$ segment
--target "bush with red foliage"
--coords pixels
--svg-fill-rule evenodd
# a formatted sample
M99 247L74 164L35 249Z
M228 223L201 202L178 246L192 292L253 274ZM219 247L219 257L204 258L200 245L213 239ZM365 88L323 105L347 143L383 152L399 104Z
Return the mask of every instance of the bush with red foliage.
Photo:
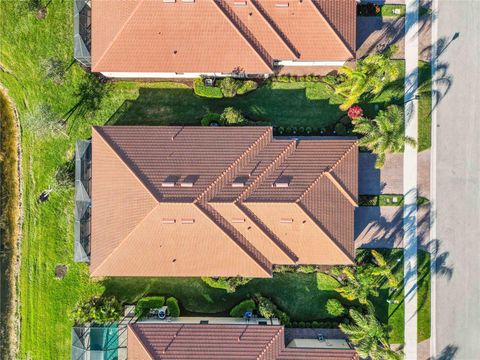
M363 116L363 109L358 105L354 105L349 108L347 114L350 119L355 119L359 118Z

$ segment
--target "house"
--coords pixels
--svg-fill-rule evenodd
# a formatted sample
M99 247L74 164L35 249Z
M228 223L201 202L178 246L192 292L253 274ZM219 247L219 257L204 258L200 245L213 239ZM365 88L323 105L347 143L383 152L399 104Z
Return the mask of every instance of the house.
M290 69L298 73L309 74L313 72L319 74L326 69L335 68L355 59L356 43L356 0L132 0L128 1L108 0L76 0L75 47L79 60L104 76L116 78L192 78L200 76L247 76L262 77ZM91 51L91 58L86 59L85 51Z
M205 324L157 323L140 322L128 325L128 359L135 360L201 359L233 359L306 360L358 360L359 358L356 352L345 339L325 339L321 338L303 339L294 339L285 347L285 330L283 326L277 325L269 325Z
M78 169L77 174L88 174L77 180L79 199L77 209L88 208L88 212L80 212L79 229L87 229L76 234L76 248L82 248L89 261L91 276L225 276L270 277L275 265L294 265L305 264L328 265L353 264L355 255L354 242L354 211L357 205L358 179L358 148L356 139L303 140L275 139L271 127L106 126L92 128L91 155L85 157L88 171ZM85 207L85 199L92 201Z

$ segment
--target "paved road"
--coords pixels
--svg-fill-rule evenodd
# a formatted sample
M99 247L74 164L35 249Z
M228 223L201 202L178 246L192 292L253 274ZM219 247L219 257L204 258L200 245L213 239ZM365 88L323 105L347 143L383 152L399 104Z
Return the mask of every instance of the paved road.
M435 359L457 359L461 360L480 359L480 148L480 104L479 100L480 88L480 24L478 20L480 13L480 0L438 0L438 38L446 40L439 50L447 46L439 56L438 63L447 65L447 74L452 77L452 83L449 91L440 102L437 109L436 145L436 178L432 183L432 192L436 199L436 220L432 229L439 243L440 260L436 263L445 261L447 267L451 267L453 271L451 279L447 276L438 274L434 282L432 309L435 323L435 335L432 343ZM450 42L456 32L460 33L458 38ZM437 270L443 268L437 264ZM439 84L441 91L443 86Z

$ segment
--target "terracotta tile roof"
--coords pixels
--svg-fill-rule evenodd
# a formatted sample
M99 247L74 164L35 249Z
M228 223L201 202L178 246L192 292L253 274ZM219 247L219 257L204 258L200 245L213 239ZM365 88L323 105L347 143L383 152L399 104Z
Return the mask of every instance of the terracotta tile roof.
M355 0L327 0L283 1L289 7L278 7L278 0L197 0L190 2L178 0L173 2L157 0L92 0L92 70L99 72L170 72L231 73L236 71L254 74L271 73L275 60L346 61L354 58L356 17Z
M351 349L345 350L290 348L285 348L284 341L284 326L240 325L216 325L141 323L137 323L128 326L128 358L132 360L205 359L223 359L233 360L248 359L269 360L280 359L285 360L289 359L344 360L358 360L355 350Z
M353 217L357 196L357 140L273 140L271 127L131 127L94 127L92 134L92 189L91 276L234 276L269 277L275 264L351 264L354 258Z

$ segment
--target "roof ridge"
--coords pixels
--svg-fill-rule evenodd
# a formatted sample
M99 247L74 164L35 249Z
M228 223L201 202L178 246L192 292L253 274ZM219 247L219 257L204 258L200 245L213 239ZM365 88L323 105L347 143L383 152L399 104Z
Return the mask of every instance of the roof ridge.
M297 142L296 140L292 140L290 144L268 165L261 174L259 174L253 182L243 191L240 194L234 202L237 202L242 201L246 194L250 192L254 187L267 172L270 171L273 166L293 147L291 146L295 146Z
M260 230L262 232L282 251L295 263L299 260L298 256L266 225L247 207L240 202L236 202L235 204L252 222L256 224L256 225Z
M234 28L254 51L260 58L270 70L273 70L273 60L271 56L265 48L261 44L258 40L248 28L232 10L228 4L223 0L211 0L232 25Z
M140 338L135 329L135 324L128 324L128 328L132 331L132 333L137 341L145 351L150 358L149 360L153 360L154 359L154 355L152 353L147 347L143 340L141 339Z
M228 223L229 222L208 203L195 203L195 205L201 211L222 231L253 260L269 275L271 276L273 267L273 264L236 229Z
M113 140L109 139L108 135L103 131L102 127L94 126L93 125L92 130L97 132L105 143L119 159L132 174L147 191L154 199L157 203L159 200L154 192L150 190L150 189L145 182L148 179L142 179L136 171L132 167L129 160L124 155L119 152L120 148L117 146Z
M310 0L310 1L313 5L313 6L321 16L327 23L332 31L340 41L345 48L352 56L353 57L355 57L355 52L354 50L350 48L346 41L335 26L325 14L317 0Z
M107 47L103 52L99 59L95 62L97 66L105 56L107 52L108 52L115 42L116 40L124 30L127 25L133 17L145 0L140 0L136 6L116 34L112 39Z
M200 195L198 195L194 202L198 202L205 196L206 196L213 187L226 176L226 174L234 168L241 160L251 152L253 148L257 146L266 136L272 134L272 128L268 127L266 131L256 140L232 163L228 167L209 185L205 189Z
M306 189L299 197L296 201L296 202L300 202L308 193L321 179L327 172L329 173L337 167L338 165L349 153L357 144L359 140L355 140L338 160L325 171L322 172Z
M102 261L101 263L97 265L95 269L92 271L91 269L91 276L95 276L95 272L102 266L107 262L107 260L111 258L112 256L126 241L135 231L150 215L151 214L157 209L159 205L157 204L143 217L141 221L138 222L135 226L118 244Z
M299 59L301 54L300 53L286 35L281 29L275 22L268 13L263 7L257 0L250 0L253 6L265 21L270 28L272 29L275 34L284 44L290 52L295 58Z
M296 205L299 206L302 211L308 216L311 218L313 222L336 247L353 262L354 262L355 259L351 257L351 256L341 243L337 241L333 235L323 226L320 222L309 210L303 203L297 201Z

